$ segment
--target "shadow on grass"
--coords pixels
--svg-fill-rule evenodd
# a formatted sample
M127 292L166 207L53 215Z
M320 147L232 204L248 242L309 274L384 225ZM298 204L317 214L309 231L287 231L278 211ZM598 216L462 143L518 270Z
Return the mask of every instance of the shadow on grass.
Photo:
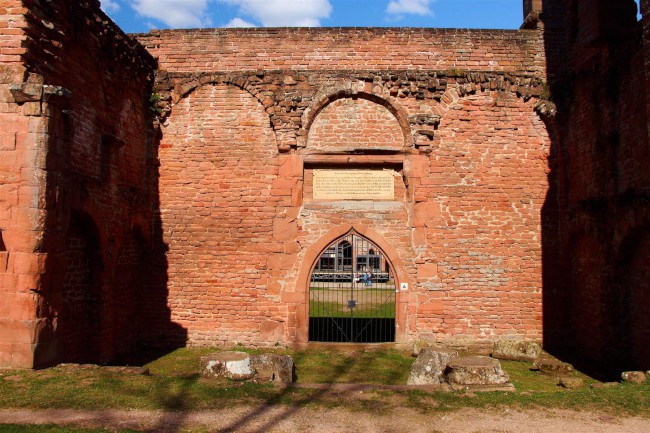
M174 384L180 384L180 388L174 389L170 393L169 386L154 386L155 399L160 403L163 414L156 426L145 431L149 433L164 432L174 433L180 431L187 418L189 411L193 409L189 397L191 389L198 380L199 374L194 374L185 378L181 381L175 381Z
M336 384L342 378L361 374L365 364L360 362L350 362L350 355L341 354L336 366L332 369L330 374L322 378L323 386L310 392L307 396L292 401L290 405L286 405L282 411L272 416L270 414L271 410L283 402L296 389L291 386L287 386L280 392L271 396L265 400L264 404L220 430L224 432L236 432L252 423L262 420L262 424L254 429L247 429L246 432L257 433L266 432L275 427L283 420L297 413L306 405L320 400L325 396L335 390ZM306 355L304 352L299 352L294 355L294 361L296 365L300 365ZM368 388L362 384L346 388L345 392L350 393ZM387 378L391 383L401 376L397 368Z
M394 351L372 351L350 352L324 349L290 352L297 368L300 382L320 384L315 388L306 388L290 386L283 388L260 384L242 382L222 385L213 381L203 381L196 372L198 357L209 350L182 351L170 356L166 356L148 365L154 377L145 388L126 380L124 392L137 399L136 393L142 394L162 413L149 421L152 426L143 431L177 433L188 427L188 416L199 407L221 407L239 403L251 409L218 430L229 432L242 430L258 432L267 431L275 427L283 420L299 412L304 407L313 403L319 406L328 406L330 400L338 406L345 397L360 391L368 391L368 385L401 384L406 382L405 372L410 359ZM384 403L364 400L361 404L371 404L365 409L378 410ZM343 383L348 384L343 390L338 385ZM241 348L248 352L260 352Z

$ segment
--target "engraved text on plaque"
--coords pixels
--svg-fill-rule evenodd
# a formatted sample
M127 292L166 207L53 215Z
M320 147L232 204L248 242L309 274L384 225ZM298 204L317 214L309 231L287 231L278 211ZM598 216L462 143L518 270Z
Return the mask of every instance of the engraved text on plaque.
M394 172L390 170L336 170L322 169L313 171L313 198L319 200L390 200L394 199Z

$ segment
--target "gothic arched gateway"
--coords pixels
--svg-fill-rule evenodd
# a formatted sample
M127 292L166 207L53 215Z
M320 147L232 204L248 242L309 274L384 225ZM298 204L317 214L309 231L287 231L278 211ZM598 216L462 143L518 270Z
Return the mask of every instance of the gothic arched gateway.
M309 281L309 341L330 342L374 343L395 341L396 281L390 263L384 254L374 243L356 233L352 232L330 244L318 257L313 267Z

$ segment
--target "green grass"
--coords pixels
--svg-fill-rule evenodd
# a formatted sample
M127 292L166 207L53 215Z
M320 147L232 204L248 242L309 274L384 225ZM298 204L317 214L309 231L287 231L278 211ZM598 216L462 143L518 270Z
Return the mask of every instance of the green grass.
M295 352L294 359L299 382L308 383L353 383L376 384L398 385L406 383L414 359L406 354L395 350L385 350L354 352L343 352L335 350L312 350Z
M151 376L143 376L93 369L56 368L37 371L0 371L0 407L44 409L57 408L88 409L117 408L128 409L193 410L230 407L243 404L283 405L319 407L343 407L362 412L397 411L404 405L426 413L457 410L464 407L491 408L508 407L518 409L558 408L604 412L619 415L650 416L650 382L640 385L620 384L614 387L591 389L588 385L595 380L576 372L572 374L585 379L585 386L575 390L567 390L557 387L555 378L530 371L531 364L505 361L501 364L510 376L517 391L467 394L461 392L435 393L379 389L362 394L347 392L275 387L269 384L246 383L202 379L197 375L200 355L216 351L212 349L185 348L174 351L148 364ZM338 383L405 384L414 359L406 353L393 350L346 352L335 350L293 350L279 348L273 352L293 355L299 383ZM21 427L0 428L1 432L99 432L103 430L59 430L50 426L40 426L31 430ZM242 349L257 354L263 350Z
M310 300L309 313L310 317L345 317L366 318L395 318L395 303L393 298L392 302L369 304L370 305L357 304L352 313L345 303Z

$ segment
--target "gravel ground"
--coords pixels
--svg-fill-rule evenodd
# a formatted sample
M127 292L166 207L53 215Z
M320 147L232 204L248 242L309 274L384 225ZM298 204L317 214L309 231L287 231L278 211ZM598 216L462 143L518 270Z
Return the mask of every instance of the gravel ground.
M640 418L621 418L597 413L568 411L516 411L512 410L486 411L468 409L445 414L427 415L408 409L386 414L351 412L342 408L329 409L286 406L244 406L234 409L193 412L178 412L107 410L36 410L8 409L0 410L0 423L19 424L52 424L91 427L130 428L153 432L172 433L194 428L203 428L213 432L244 432L248 433L279 432L403 432L415 433L452 432L456 433L499 432L551 433L556 432L585 433L598 433L602 432L631 433L650 432L650 419Z

